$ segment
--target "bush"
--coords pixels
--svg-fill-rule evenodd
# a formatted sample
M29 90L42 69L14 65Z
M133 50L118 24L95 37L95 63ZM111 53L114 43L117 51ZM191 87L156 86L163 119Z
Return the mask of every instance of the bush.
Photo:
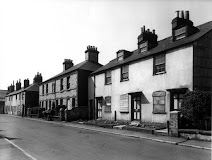
M182 126L185 128L192 128L199 129L210 130L211 128L211 93L203 91L191 91L187 93L186 93L183 100L181 107L182 115L183 115L182 120Z

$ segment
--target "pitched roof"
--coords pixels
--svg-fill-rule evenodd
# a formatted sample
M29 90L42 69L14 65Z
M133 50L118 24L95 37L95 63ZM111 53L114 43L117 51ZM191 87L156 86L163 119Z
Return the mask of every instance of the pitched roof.
M93 72L94 71L98 68L102 66L102 65L98 63L94 63L89 61L84 61L80 63L76 65L75 65L68 69L60 73L55 76L52 77L41 83L42 84L48 82L46 81L51 81L49 80L55 79L68 73L73 72L77 70L85 70Z
M7 91L8 90L0 90L0 101L4 101Z
M189 44L197 40L203 36L207 33L212 30L212 21L211 21L196 27L200 30L198 32L188 37L176 41L172 41L172 37L169 37L159 41L157 46L156 47L142 53L141 52L140 54L138 49L134 50L132 55L125 59L121 61L117 61L117 59L116 58L112 60L107 64L93 72L92 74L99 74L105 71L106 70L125 64L142 59L143 58L156 54L161 52L169 50Z
M37 91L38 93L39 89L39 84L37 83L33 83L35 84L32 84L25 88L21 88L20 90L12 92L6 95L7 96L15 95L16 94L20 93L24 91Z

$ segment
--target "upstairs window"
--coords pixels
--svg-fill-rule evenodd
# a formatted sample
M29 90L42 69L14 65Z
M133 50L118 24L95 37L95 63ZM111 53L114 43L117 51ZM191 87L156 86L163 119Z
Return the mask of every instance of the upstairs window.
M42 85L42 94L44 94L44 85Z
M70 76L68 76L67 79L67 89L71 88L70 87Z
M142 42L139 46L140 50L141 53L147 51L147 41L143 43Z
M105 78L105 84L111 84L111 71L106 71Z
M56 91L56 84L54 83L52 83L52 93L55 93Z
M117 55L117 60L119 61L124 59L124 52L122 51L121 53L120 51Z
M165 54L163 54L161 55L155 56L154 59L154 74L158 74L165 73Z
M46 84L46 94L48 94L48 84Z
M61 79L60 82L60 90L63 90L63 79Z
M175 35L175 40L178 40L183 38L186 37L186 27L181 27L183 28L180 28L174 31Z
M127 64L125 67L124 65L121 69L121 81L124 81L129 80L129 67Z

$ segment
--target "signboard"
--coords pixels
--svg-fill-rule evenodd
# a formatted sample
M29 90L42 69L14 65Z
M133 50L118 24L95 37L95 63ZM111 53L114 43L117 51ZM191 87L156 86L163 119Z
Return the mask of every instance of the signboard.
M129 112L129 107L128 102L129 104L128 94L122 94L124 95L120 95L120 112Z

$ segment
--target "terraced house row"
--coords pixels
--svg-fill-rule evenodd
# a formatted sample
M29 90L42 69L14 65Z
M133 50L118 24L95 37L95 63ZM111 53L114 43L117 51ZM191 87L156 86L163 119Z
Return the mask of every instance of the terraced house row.
M212 71L212 20L196 27L190 19L188 11L177 12L177 14L170 23L173 25L170 29L171 36L159 41L155 30L150 31L143 26L140 34L137 38L137 48L132 51L121 49L114 54L114 59L105 65L101 65L98 61L98 57L99 53L96 47L92 46L88 46L85 52L85 61L74 65L71 59L66 59L63 63L64 70L57 75L43 82L39 83L39 106L43 108L48 109L60 105L65 105L69 111L77 107L86 108L89 119L97 119L120 120L142 122L149 122L166 123L170 117L170 111L176 110L180 110L182 100L183 96L187 91L191 91L196 89L208 91L211 91Z

